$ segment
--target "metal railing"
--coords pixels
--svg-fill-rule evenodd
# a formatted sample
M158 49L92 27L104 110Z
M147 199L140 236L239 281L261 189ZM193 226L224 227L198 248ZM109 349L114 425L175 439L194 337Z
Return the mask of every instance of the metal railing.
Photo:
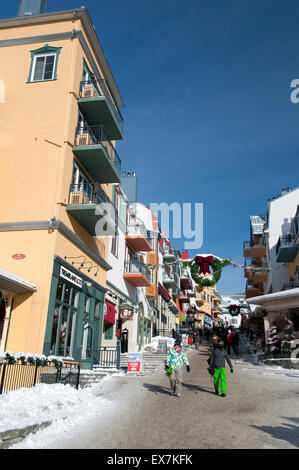
M107 216L109 216L115 221L115 225L117 226L118 218L118 213L116 209L109 198L106 194L101 187L99 183L79 183L77 184L71 184L70 189L70 193L69 204L71 205L102 204L104 205L104 210Z
M80 363L72 361L64 361L61 367L57 368L54 364L50 362L45 366L41 366L37 364L26 364L18 363L12 364L4 363L0 363L0 395L12 391L22 388L31 388L40 383L49 384L59 383L63 384L67 383L77 388L78 390L80 377Z
M89 98L99 96L104 96L108 102L110 106L116 120L121 130L123 130L123 118L120 112L118 107L114 101L110 93L107 85L105 79L98 80L94 79L89 79L80 82L80 92L79 94L80 98Z
M142 262L137 260L136 261L132 260L134 261L125 261L124 266L124 273L136 273L143 274L146 279L150 282L150 271L148 267Z
M282 290L282 291L289 290L294 288L298 288L299 287L299 283L294 281L295 282L286 283L283 285Z
M93 364L103 368L113 368L120 369L120 343L118 340L116 347L112 347L108 346L99 348L92 349Z
M103 125L98 125L90 126L86 124L80 125L80 123L76 129L75 142L75 146L84 146L101 144L105 149L107 155L119 175L120 175L121 171L121 160L114 146L105 133Z
M253 248L257 246L264 246L266 242L265 241L265 237L263 236L261 236L258 241L258 243L256 243L253 241L252 240L248 241L248 240L243 242L243 249L246 248Z
M142 222L138 222L135 224L128 224L127 227L127 235L136 235L142 236L147 239L148 239L148 235L147 230L145 226Z

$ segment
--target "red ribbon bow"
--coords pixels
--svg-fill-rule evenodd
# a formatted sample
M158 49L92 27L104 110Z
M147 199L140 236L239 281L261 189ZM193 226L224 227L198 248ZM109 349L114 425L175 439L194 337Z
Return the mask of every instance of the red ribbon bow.
M207 274L211 274L209 267L210 266L212 266L213 262L213 256L209 256L205 257L201 256L196 256L196 263L200 265L200 269L199 274L203 274L203 275Z

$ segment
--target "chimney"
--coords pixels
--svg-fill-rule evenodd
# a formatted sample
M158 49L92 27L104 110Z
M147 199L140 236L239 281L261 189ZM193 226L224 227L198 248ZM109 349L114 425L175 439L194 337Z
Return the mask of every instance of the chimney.
M19 4L18 15L19 17L23 16L27 16L38 15L46 12L47 0L19 0Z

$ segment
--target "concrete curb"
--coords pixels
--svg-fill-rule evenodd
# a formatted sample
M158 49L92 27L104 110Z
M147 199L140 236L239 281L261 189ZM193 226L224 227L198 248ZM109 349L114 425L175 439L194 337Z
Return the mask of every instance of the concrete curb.
M0 433L0 449L8 449L12 445L17 443L21 441L28 435L32 433L34 434L38 431L46 428L52 424L52 421L47 421L42 423L31 425L21 429L14 429L5 431Z

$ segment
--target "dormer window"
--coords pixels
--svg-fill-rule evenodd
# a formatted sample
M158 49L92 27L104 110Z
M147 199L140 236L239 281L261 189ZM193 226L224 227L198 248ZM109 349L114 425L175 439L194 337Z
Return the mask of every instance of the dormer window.
M31 51L31 64L29 77L27 82L36 82L56 80L57 78L57 67L58 57L62 48L51 47L47 45L37 50Z

